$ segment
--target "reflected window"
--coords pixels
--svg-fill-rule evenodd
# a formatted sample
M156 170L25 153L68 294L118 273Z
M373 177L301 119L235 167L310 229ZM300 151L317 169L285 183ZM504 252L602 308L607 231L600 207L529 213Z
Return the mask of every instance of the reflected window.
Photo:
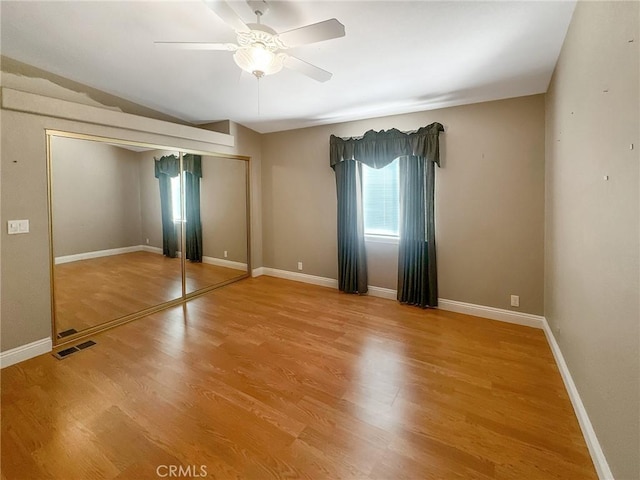
M180 198L180 175L171 178L171 195L172 213L173 221L178 222L182 221L181 205Z

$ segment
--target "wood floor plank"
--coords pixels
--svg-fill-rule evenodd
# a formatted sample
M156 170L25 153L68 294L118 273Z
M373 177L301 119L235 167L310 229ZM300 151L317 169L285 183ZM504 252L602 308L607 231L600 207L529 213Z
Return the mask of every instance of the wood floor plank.
M346 295L331 289L266 277L237 282L181 305L94 336L97 345L60 361L47 354L4 369L1 378L1 477L7 480L42 479L153 479L164 466L206 470L208 479L436 479L519 480L523 479L588 480L597 478L570 402L542 330L436 310L424 310L377 298Z

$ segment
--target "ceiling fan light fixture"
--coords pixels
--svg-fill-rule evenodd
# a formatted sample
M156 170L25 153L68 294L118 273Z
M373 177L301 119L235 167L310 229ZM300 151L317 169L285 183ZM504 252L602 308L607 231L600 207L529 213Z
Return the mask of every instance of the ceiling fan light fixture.
M331 79L331 73L296 57L280 52L290 48L334 39L345 36L345 27L334 18L279 33L267 25L261 24L261 18L269 6L266 0L246 0L256 15L256 23L245 23L230 5L232 0L203 0L210 9L224 22L236 32L237 43L183 42L155 42L156 44L189 50L221 50L234 52L234 61L243 70L259 78L277 73L285 67L303 74L319 82L325 82Z
M284 59L285 55L281 54L276 54L264 45L260 43L254 43L254 44L237 49L233 56L235 62L241 69L250 73L259 78L263 76L278 73L283 67Z

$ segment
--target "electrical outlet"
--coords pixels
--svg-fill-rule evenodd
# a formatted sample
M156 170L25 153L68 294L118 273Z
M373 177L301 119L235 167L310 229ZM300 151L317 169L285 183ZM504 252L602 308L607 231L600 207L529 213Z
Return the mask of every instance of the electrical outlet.
M224 250L226 251L223 252L224 258L228 258L228 251Z
M519 296L517 295L511 295L511 306L515 307L519 307Z
M298 262L297 267L299 271L302 271L303 270L303 266L302 262Z
M146 244L148 245L150 241L149 242L149 238L146 238Z

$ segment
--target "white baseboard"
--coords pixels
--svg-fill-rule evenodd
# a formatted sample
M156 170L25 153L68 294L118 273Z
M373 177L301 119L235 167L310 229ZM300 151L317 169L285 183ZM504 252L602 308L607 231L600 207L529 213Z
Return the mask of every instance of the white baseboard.
M544 322L544 317L521 312L517 312L493 307L471 304L452 300L442 299L438 299L438 309L466 314L526 326L542 329Z
M338 284L337 280L324 277L317 276L282 270L265 267L261 267L262 270L261 275L265 275L280 278L311 284L333 288L337 288Z
M438 301L438 308L442 310L466 314L521 325L542 329L544 317L520 312L516 312L497 308L444 299L439 298ZM373 286L368 286L368 294L372 296L393 300L397 300L397 290Z
M393 300L397 300L397 290L390 289L381 287L372 286L368 285L368 295L376 297L388 299Z
M58 257L55 258L55 264L61 264L90 259L141 251L158 254L163 254L163 248L155 247L148 245L138 245L134 246L126 247L104 250L89 252ZM203 263L235 269L247 271L247 264L213 257L203 256ZM181 252L177 250L176 254L180 256Z
M543 329L543 323L544 317L530 314L496 308L443 299L439 299L439 308L443 310L451 311L527 326ZM255 277L262 275L270 276L333 288L337 288L338 284L337 280L323 277L265 267L261 267L253 270L252 275ZM397 290L374 286L368 286L368 295L387 299L396 300L397 296Z
M54 263L57 264L61 264L90 259L121 254L135 252L143 250L143 246L139 245L134 246L111 249L88 252L58 257L55 258Z
M163 254L163 249L158 247L154 247L149 245L141 245L140 247L141 251L144 251L150 253Z
M19 347L14 348L0 353L0 368L4 368L29 359L52 351L52 342L51 338L45 338Z
M247 264L214 257L203 256L202 261L203 263L228 268L245 271L246 273L247 269Z
M144 251L150 253L158 254L163 255L164 253L163 248L159 247L155 247L147 245L140 245L139 251ZM179 258L181 255L181 251L177 250L176 251L176 257L172 257L175 258Z
M543 319L543 329L561 375L576 415L597 473L600 480L613 480L614 478L585 408L559 346L546 319Z
M296 281L311 284L332 288L338 288L338 281L334 279L312 275L264 267L260 267L253 270L252 276L256 277L264 275ZM396 291L394 290L378 287L369 286L369 295L383 298L394 299L396 298Z

